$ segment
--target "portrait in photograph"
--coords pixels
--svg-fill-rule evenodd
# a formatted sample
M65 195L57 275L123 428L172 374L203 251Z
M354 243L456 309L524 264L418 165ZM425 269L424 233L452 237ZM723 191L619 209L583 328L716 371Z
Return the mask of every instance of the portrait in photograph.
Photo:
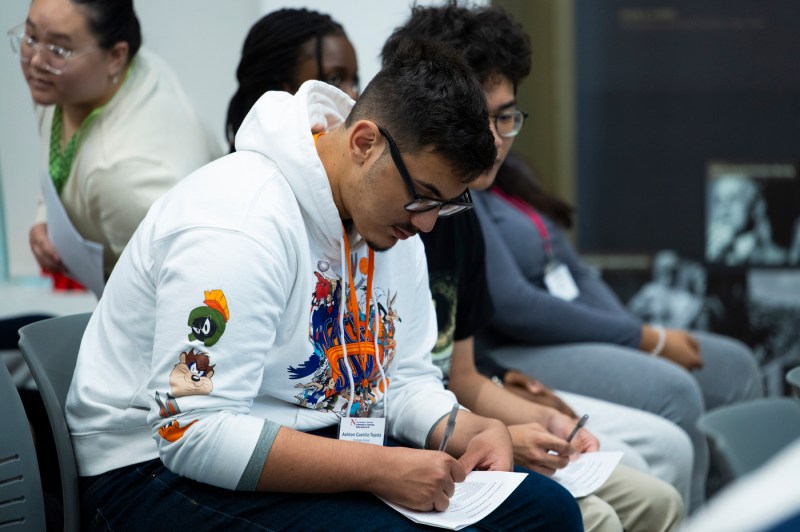
M749 265L770 266L796 265L800 260L800 190L797 177L797 165L786 163L711 163L708 167L708 178L706 209L706 237L705 256L709 263L732 267Z

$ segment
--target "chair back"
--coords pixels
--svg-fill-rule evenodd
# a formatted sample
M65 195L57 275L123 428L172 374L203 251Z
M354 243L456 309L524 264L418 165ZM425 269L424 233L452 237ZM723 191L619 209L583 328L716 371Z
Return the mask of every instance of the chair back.
M0 531L45 530L44 501L35 447L27 417L13 380L5 364L0 361L0 419L0 426L3 432L0 442Z
M795 397L800 398L800 366L797 366L788 372L786 376L786 381L790 386Z
M756 469L785 447L800 438L800 401L784 397L776 397L754 400L718 408L703 415L698 422L698 426L712 441L717 451L723 458L732 476L737 478Z
M64 412L66 398L74 371L82 336L91 313L85 313L57 317L36 322L22 327L19 331L19 348L39 389L52 430L55 443L60 472L64 512L64 525L66 532L78 531L80 527L77 467Z

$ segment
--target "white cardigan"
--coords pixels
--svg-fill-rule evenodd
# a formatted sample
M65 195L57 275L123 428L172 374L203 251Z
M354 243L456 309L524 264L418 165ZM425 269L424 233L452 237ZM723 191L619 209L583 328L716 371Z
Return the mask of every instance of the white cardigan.
M97 117L85 128L67 181L61 193L61 199L73 224L84 238L104 244L104 270L107 278L136 228L153 202L189 173L222 154L221 148L206 131L191 106L175 75L163 60L143 48L137 54L122 86ZM48 168L51 128L54 106L37 107L42 145L43 172ZM41 202L35 223L46 222L46 209Z

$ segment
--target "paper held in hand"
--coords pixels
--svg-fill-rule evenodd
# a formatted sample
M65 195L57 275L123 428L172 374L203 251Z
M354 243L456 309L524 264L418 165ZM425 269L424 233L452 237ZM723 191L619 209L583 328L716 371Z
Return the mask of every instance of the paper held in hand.
M567 467L557 471L551 478L558 482L570 492L576 498L587 496L593 493L606 482L618 464L624 453L616 451L599 452L582 453L578 459L570 462Z
M102 294L105 283L103 267L103 248L101 244L84 239L73 225L56 191L51 178L45 173L42 182L44 199L47 208L48 226L48 237L56 248L61 256L62 261L69 271L68 275L93 292L99 299Z
M528 473L493 471L473 471L468 474L464 482L456 484L455 493L451 499L449 508L442 512L431 511L427 512L415 511L393 503L381 498L384 502L414 522L427 525L454 530L459 530L483 519L499 506L519 485Z

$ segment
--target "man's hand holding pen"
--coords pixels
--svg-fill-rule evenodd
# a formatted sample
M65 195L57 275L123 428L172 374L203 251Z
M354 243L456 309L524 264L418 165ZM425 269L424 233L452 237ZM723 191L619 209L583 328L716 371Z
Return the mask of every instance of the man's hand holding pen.
M598 439L584 427L588 420L588 415L584 414L576 423L574 419L559 413L554 415L551 419L548 428L555 434L564 438L570 446L570 455L571 459L576 459L581 453L598 451L600 447Z
M599 443L595 436L583 427L586 421L576 423L576 420L559 412L553 411L546 427L536 422L517 425L512 425L508 427L514 443L514 461L521 466L546 475L552 475L556 470L567 466L570 460L578 457L581 453L599 450Z

